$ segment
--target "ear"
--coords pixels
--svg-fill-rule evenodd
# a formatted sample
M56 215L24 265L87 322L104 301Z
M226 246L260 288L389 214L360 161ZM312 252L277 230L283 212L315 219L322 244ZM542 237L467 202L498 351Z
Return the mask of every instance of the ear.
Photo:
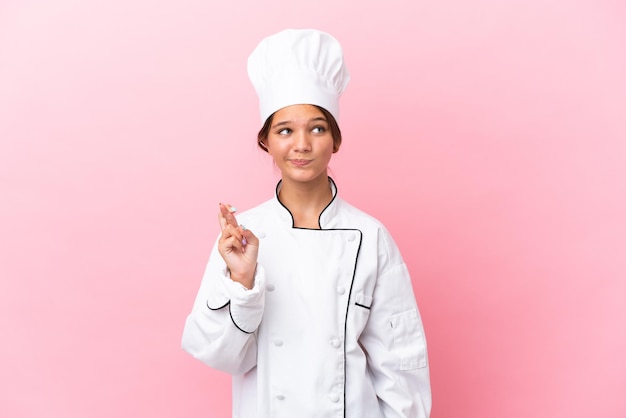
M267 139L266 139L259 141L258 144L264 151L269 153L269 150L267 144Z

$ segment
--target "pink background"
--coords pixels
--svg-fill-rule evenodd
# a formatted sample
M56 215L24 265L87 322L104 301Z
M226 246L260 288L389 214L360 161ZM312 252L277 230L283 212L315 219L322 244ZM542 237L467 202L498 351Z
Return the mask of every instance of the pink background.
M199 363L180 349L181 332L217 231L217 202L226 200L244 210L270 197L278 174L267 156L254 146L259 123L256 98L246 76L246 57L262 37L288 27L315 27L332 33L342 42L353 77L342 102L343 147L331 165L342 196L382 220L393 233L409 265L428 336L434 401L432 418L626 417L626 7L624 1L508 0L252 2L233 1L61 0L56 1L2 0L0 12L0 417L229 417L230 378Z

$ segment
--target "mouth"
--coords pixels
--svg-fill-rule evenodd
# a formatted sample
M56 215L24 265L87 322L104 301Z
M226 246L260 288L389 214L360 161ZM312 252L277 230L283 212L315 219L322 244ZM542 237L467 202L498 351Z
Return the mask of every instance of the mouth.
M311 163L312 161L313 160L301 159L290 159L289 162L293 165L298 167L302 167L307 165Z

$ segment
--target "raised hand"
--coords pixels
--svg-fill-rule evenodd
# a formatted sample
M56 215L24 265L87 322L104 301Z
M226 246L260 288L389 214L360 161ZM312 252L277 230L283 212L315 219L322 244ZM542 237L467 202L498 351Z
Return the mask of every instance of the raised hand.
M218 249L230 272L231 279L240 283L250 290L253 286L258 254L259 240L253 233L237 223L232 206L220 203L219 206L218 218L221 229L221 236L218 243Z

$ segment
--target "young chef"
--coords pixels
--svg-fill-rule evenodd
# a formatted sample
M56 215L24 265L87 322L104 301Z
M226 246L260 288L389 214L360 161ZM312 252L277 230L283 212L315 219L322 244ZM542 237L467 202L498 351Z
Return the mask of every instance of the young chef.
M337 124L339 99L349 80L340 44L329 34L313 30L285 30L262 40L248 59L248 73L258 95L263 126L258 136L259 146L271 155L282 174L273 199L235 217L235 208L220 204L218 217L222 231L209 260L193 309L186 321L182 342L183 349L209 366L233 374L233 418L293 417L330 417L363 418L402 417L427 418L431 411L431 398L426 341L407 268L391 236L380 222L339 198L337 186L327 173L328 163L341 144L341 134Z

